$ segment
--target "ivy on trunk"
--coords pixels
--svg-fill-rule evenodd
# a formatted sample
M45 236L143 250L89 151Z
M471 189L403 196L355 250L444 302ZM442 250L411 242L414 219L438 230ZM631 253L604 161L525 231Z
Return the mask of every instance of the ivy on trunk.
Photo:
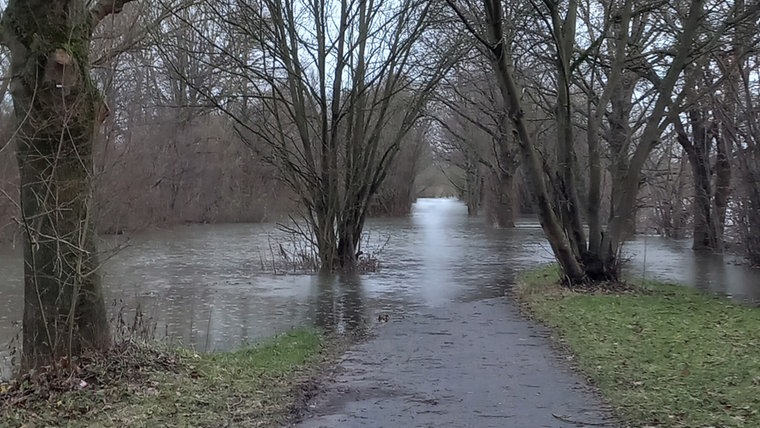
M96 128L107 112L100 95L90 76L89 49L93 29L105 16L119 11L128 0L102 0L87 9L83 0L10 0L4 14L2 41L10 50L12 79L10 86L14 109L16 157L20 173L21 217L23 232L24 270L24 302L22 368L28 369L46 365L59 358L75 356L89 349L103 349L111 344L101 281L98 272L99 264L91 205L92 198L93 146Z

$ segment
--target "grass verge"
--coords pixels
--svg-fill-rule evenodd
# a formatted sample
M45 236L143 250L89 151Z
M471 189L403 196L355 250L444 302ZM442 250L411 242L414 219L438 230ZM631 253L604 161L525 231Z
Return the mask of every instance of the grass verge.
M580 369L591 378L622 419L633 427L760 427L760 309L736 305L723 298L706 295L688 288L649 281L634 282L631 287L613 287L613 292L600 291L585 293L571 291L559 285L559 272L556 265L526 272L521 276L517 290L518 298L533 317L551 327L572 353Z
M125 341L104 355L84 357L77 363L28 375L13 384L0 385L0 426L47 427L149 427L162 426L185 427L241 427L278 426L288 420L292 405L298 398L300 385L314 375L315 369L334 355L335 340L327 338L314 330L295 330L258 345L232 352L199 354L187 350L166 348L159 345Z

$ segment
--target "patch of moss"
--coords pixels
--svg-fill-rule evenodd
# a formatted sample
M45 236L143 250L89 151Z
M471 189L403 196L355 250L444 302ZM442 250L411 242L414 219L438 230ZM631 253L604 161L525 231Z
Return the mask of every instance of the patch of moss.
M581 370L591 377L622 418L633 426L684 427L760 427L760 309L736 305L724 298L707 295L685 287L655 282L633 281L640 292L610 293L582 293L565 289L559 285L559 271L555 265L523 273L517 291L518 298L535 318L551 327L574 355Z

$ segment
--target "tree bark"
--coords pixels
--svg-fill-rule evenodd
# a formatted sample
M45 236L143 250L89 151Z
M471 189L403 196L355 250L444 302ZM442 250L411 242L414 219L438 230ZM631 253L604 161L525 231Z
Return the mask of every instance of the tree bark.
M476 216L479 214L479 210L481 203L481 183L482 179L480 169L477 164L468 161L467 167L463 174L465 174L464 197L468 211L468 216Z
M570 65L574 46L578 2L574 0L569 0L564 20L560 18L558 4L552 4L549 8L552 19L553 34L555 39L556 57L557 100L556 113L557 137L557 167L558 171L556 181L558 188L555 194L559 200L558 206L561 220L575 255L585 255L588 249L584 230L582 225L581 206L578 194L578 183L576 175L578 164L575 150L572 117L573 110L570 91L571 87Z
M610 221L621 215L625 215L624 225L621 231L620 241L626 241L635 231L634 221L635 217L635 206L634 212L626 213L619 213L618 209L623 199L630 197L625 193L624 185L629 169L629 149L631 145L632 135L629 122L633 108L632 99L636 82L629 72L622 72L618 83L611 92L610 102L611 110L607 119L609 124L607 138L610 149L611 165L610 164L611 185L612 189L611 194ZM611 248L605 256L612 259L616 258L618 248Z
M718 235L717 218L713 210L712 167L710 163L710 157L712 150L711 140L708 136L706 121L704 112L695 108L688 112L691 126L691 139L680 119L675 117L674 122L677 135L677 139L685 151L692 170L693 190L693 249L701 251L719 251L722 247L722 240Z
M673 92L677 82L685 66L689 63L692 43L703 15L704 0L694 0L689 6L689 11L683 24L683 28L677 39L676 45L674 49L675 54L666 74L656 85L659 93L650 113L638 144L628 164L628 170L621 182L619 203L615 207L615 214L611 219L602 242L602 253L608 257L614 257L625 237L625 232L630 223L630 218L635 211L642 170L647 159L654 148L658 143L662 130L661 126L666 113L666 109L670 106Z
M540 223L564 274L571 283L579 283L585 281L586 277L584 269L579 259L573 251L572 245L564 231L552 204L543 176L543 170L533 142L526 125L518 88L514 78L504 38L502 22L504 16L501 0L484 0L488 35L490 42L491 58L502 95L508 110L508 114L517 135L518 144L528 185L533 189L534 199Z
M727 141L729 138L727 129L733 129L728 123L724 123L722 131L716 142L715 193L713 208L716 220L716 232L720 245L719 249L723 250L725 246L724 237L728 207L731 190L732 166L729 158L730 148L733 144Z
M633 4L633 0L626 0L615 13L619 19L617 23L611 27L614 44L614 53L609 71L606 72L607 82L597 100L594 94L597 78L598 69L592 67L588 92L588 106L587 139L589 162L589 184L587 200L587 220L589 228L588 258L602 260L601 250L603 231L601 216L602 157L600 145L600 130L609 104L613 97L619 97L624 90L625 73L624 64L629 38L629 31ZM601 45L596 48L596 56L600 53Z
M60 357L72 357L90 349L102 349L110 346L110 335L100 277L92 212L93 146L96 127L107 113L98 91L90 77L89 48L93 26L110 13L118 12L126 1L99 1L89 11L82 0L10 0L3 17L3 43L10 49L12 81L10 86L14 109L16 154L20 175L21 213L23 222L24 278L24 302L22 370L48 365Z
M515 225L515 198L514 175L505 170L497 170L492 173L491 185L492 189L489 193L491 201L489 201L487 213L492 226L498 228L513 228Z

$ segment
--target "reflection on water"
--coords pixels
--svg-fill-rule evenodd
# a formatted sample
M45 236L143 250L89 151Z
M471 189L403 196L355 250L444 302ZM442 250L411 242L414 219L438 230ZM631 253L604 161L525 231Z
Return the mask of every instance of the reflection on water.
M456 300L472 300L503 295L516 271L552 259L537 222L523 221L513 230L495 230L487 227L481 219L468 218L465 205L451 199L420 199L410 217L399 219L373 219L366 225L371 239L364 252L380 250L381 271L368 275L274 275L264 261L271 252L272 244L286 239L272 224L211 225L188 226L140 234L105 264L103 273L110 301L132 310L138 305L158 324L157 332L202 350L223 350L298 326L313 325L341 331L376 318L377 312L389 313L392 317L425 306L440 306ZM630 267L633 273L693 285L704 289L760 301L760 273L743 267L728 265L718 256L695 255L685 242L646 237L630 242L625 250L632 260ZM22 319L21 260L17 250L3 247L0 251L0 276L6 280L0 288L0 346L17 332L10 322Z
M693 286L702 290L726 295L735 299L751 303L760 304L760 270L750 268L739 264L735 257L716 254L695 252L691 250L691 240L675 240L654 236L638 236L635 241L628 243L624 250L624 256L632 259L628 270L634 275Z
M367 323L365 300L361 276L354 274L346 274L344 275L314 275L312 288L315 292L311 308L313 323L316 327L329 330L334 330L342 333Z

